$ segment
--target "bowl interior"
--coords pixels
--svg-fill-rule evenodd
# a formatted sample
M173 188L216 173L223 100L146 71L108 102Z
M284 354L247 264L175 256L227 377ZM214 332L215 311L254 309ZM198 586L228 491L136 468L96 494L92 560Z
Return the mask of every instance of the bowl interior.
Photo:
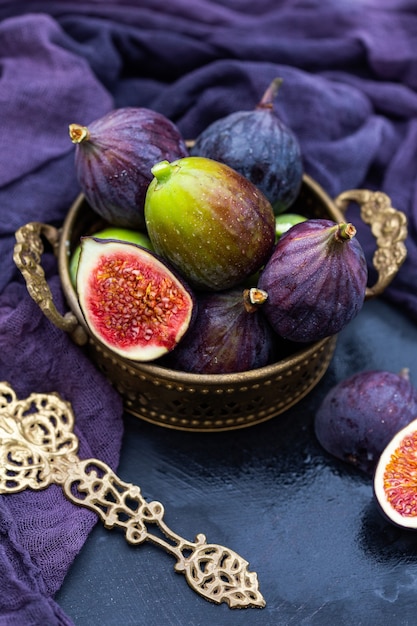
M76 315L80 323L88 331L85 325L84 319L78 303L77 295L70 279L69 268L70 259L82 236L90 235L110 225L94 212L81 193L71 207L63 225L60 245L58 253L58 258L60 277L67 300L72 310ZM344 220L344 216L319 184L307 175L304 175L299 195L291 208L291 212L302 214L309 218L329 218L338 222Z
M94 233L108 225L91 208L81 193L70 209L62 228L60 243L58 251L58 262L61 281L69 306L88 335L87 349L91 358L121 394L124 399L126 410L136 416L156 424L175 429L195 431L217 431L246 427L271 418L283 412L302 398L314 387L327 370L336 345L336 337L329 337L311 344L301 344L277 362L255 370L230 374L204 375L171 370L156 362L148 363L134 362L115 354L93 337L86 326L69 273L70 259L82 236ZM304 176L300 193L290 211L302 214L309 218L326 218L343 222L343 216L329 197L319 185L308 176Z

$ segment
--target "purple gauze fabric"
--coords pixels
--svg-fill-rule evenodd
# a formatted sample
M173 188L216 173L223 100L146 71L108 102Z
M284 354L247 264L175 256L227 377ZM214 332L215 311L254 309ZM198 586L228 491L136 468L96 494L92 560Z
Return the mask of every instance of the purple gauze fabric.
M384 296L401 305L413 318L417 319L417 279L414 269L417 255L415 224L415 175L417 159L415 146L416 84L416 18L413 2L405 0L337 0L289 0L278 2L267 0L254 4L244 0L226 0L220 3L209 0L176 0L168 5L160 0L148 0L137 5L130 1L102 2L98 0L77 5L71 2L30 2L30 10L50 12L70 36L66 44L74 54L86 60L102 85L111 93L117 106L129 104L148 106L161 111L177 123L184 136L193 137L212 120L236 109L253 107L269 81L278 74L285 78L276 105L278 112L298 134L304 154L305 168L333 197L346 189L358 187L377 188L389 194L395 207L405 212L409 219L408 257L397 278ZM0 16L27 12L27 2L0 2ZM367 228L361 228L360 238L370 260L375 244Z
M13 230L28 221L60 222L78 190L71 167L72 160L65 135L68 118L101 115L113 106L111 99L92 74L86 62L65 50L62 44L66 37L51 19L39 16L35 30L31 19L4 21L0 26L2 134L4 138L0 172L2 228L2 290L0 296L0 379L11 383L20 399L34 392L57 392L72 404L75 416L75 429L80 441L79 453L81 458L98 457L117 468L122 432L122 407L120 398L67 336L48 321L28 295L22 280L17 280L10 261ZM12 496L0 496L0 624L15 625L71 623L51 599L97 519L96 515L68 503L59 487L52 486L43 492L26 491ZM46 253L44 265L58 308L65 310L54 260Z
M74 176L72 147L68 144L67 125L74 121L86 124L114 106L147 106L163 113L177 123L184 137L194 137L212 120L240 108L252 109L269 82L278 75L285 79L275 109L299 136L306 170L333 196L347 189L361 187L384 190L409 218L408 259L385 295L417 321L417 249L415 184L417 168L416 118L417 114L417 19L414 2L403 0L222 0L172 0L169 4L160 0L123 1L51 2L0 1L1 135L8 147L0 152L1 253L0 300L0 363L2 378L14 384L20 397L35 391L57 390L74 404L82 456L95 455L116 466L121 432L119 400L75 346L45 320L28 297L12 262L13 233L20 225L32 219L60 224L78 190ZM70 624L51 598L94 522L90 515L66 504L55 487L41 494L18 494L0 499L0 578L1 585L0 624ZM45 255L48 274L61 310L65 309L53 259ZM369 259L375 245L365 228L359 232Z

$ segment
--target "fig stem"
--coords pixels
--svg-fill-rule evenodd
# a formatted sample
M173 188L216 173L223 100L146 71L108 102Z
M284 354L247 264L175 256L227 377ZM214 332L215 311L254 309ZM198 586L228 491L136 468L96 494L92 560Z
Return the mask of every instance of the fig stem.
M69 125L69 133L71 140L74 144L80 144L81 142L89 140L90 136L89 132L88 127L73 123Z
M167 180L170 176L172 172L172 167L171 163L167 160L163 160L155 164L151 169L151 171L155 178L160 182Z
M249 313L255 312L268 298L268 293L261 289L254 287L243 290L243 299L245 310Z
M345 223L343 222L339 224L335 233L335 239L340 242L351 240L356 234L356 230L355 226L351 223Z
M409 371L410 371L409 368L405 367L401 369L398 375L404 379L408 381L410 380Z
M256 109L272 109L274 101L275 100L280 87L283 82L283 78L277 77L271 83L265 92L257 106Z

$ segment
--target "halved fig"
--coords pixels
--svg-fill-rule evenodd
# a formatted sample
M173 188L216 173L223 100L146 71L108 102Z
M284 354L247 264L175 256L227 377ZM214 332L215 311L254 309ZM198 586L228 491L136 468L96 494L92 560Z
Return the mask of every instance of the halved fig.
M401 527L413 529L417 529L417 419L415 419L396 434L387 445L380 457L374 476L374 492L378 503L382 511L392 523Z
M104 240L92 237L82 237L81 242L81 250L77 274L77 292L81 309L91 333L114 352L129 359L139 361L148 361L156 359L174 348L188 329L194 318L195 301L191 289L164 262L148 250L132 243L113 240Z

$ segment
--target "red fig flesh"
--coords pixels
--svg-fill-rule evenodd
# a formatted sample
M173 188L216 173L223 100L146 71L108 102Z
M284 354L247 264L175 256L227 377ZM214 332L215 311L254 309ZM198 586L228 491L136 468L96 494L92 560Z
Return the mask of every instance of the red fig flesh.
M411 529L417 530L417 419L414 419L394 436L381 454L374 476L374 491L376 499L382 511L391 522L398 526Z
M156 359L174 348L184 335L193 319L194 302L191 290L165 264L149 251L135 244L113 240L104 240L86 236L81 242L81 251L77 274L77 290L80 306L87 324L93 335L115 352L126 358L139 361L147 361Z

